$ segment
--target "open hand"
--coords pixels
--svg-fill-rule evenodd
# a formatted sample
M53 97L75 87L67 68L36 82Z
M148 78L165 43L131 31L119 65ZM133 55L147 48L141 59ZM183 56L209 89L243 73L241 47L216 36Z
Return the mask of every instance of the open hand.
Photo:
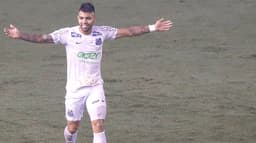
M162 19L157 20L155 24L156 31L166 31L170 30L171 27L173 27L173 25L172 21L168 20L164 20L164 18L160 18Z
M9 27L5 28L4 27L4 32L6 36L11 38L18 39L20 36L20 32L14 25L10 24Z

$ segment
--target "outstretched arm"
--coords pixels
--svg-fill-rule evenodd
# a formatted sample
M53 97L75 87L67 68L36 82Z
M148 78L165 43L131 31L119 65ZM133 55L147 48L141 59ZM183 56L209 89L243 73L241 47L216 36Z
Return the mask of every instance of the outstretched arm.
M30 42L37 43L53 43L53 40L51 36L46 34L33 34L25 33L21 32L18 28L11 24L9 27L5 28L4 27L4 32L7 37L15 39L18 39Z
M170 30L173 25L173 23L169 20L165 20L162 18L158 20L157 20L154 25L137 26L133 26L126 28L119 28L117 31L116 39L117 38L121 38L126 37L137 36L151 32L156 31L161 32Z

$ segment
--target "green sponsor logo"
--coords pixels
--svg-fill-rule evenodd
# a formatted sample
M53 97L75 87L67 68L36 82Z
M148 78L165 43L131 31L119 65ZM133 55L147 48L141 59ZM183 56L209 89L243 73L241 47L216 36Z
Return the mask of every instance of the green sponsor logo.
M79 52L77 55L77 57L84 59L93 59L94 60L99 58L100 53L91 52L87 53L83 52Z

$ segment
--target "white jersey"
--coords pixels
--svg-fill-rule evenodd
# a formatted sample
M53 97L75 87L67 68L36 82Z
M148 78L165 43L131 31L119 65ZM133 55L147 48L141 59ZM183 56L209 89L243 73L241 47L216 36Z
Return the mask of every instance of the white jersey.
M92 31L90 35L86 35L82 34L79 30L79 26L74 26L76 27L63 28L56 31L50 34L52 37L55 44L60 44L65 45L66 49L67 61L67 78L66 89L67 91L76 92L79 88L87 86L94 86L99 84L103 84L103 80L101 74L101 64L102 54L103 42L108 39L112 40L116 38L117 29L112 27L106 26L93 26Z

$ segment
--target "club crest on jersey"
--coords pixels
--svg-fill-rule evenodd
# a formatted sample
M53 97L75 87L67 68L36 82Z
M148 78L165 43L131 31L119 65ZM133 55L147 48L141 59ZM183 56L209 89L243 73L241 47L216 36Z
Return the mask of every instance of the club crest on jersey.
M71 32L71 37L81 37L81 34L75 32Z
M96 41L95 45L96 44L97 45L101 45L102 43L102 39L101 38L97 38Z

